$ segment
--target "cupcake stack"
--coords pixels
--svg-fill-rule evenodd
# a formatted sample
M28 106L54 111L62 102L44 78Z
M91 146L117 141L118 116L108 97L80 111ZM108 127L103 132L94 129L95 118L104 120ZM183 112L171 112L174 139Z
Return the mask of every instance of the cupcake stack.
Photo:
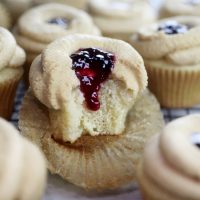
M200 200L199 179L200 114L195 114L178 119L165 126L161 106L169 109L176 108L187 108L200 104L200 12L200 0L166 0L158 13L147 0L82 0L78 1L68 0L3 0L0 4L0 135L0 200L41 200L44 193L47 177L46 168L53 174L59 175L63 180L86 190L99 193L108 190L114 191L138 181L143 200ZM13 113L15 96L19 84L25 84L26 91L20 110L19 116L18 131L6 120L10 120Z

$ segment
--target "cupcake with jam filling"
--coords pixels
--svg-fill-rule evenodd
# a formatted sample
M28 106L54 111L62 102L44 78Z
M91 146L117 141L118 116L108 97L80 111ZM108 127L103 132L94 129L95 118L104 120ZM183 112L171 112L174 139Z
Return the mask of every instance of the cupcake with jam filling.
M9 27L10 29L11 23L11 18L10 14L5 6L1 3L0 4L0 26L1 26L8 29Z
M141 56L128 44L123 41L94 36L74 34L57 40L51 44L44 50L40 56L36 58L32 64L30 72L30 88L26 95L20 114L20 121L19 125L23 135L29 138L40 146L43 150L47 158L49 168L52 173L58 174L70 182L81 187L89 189L108 189L115 188L128 183L135 179L135 167L137 164L144 145L148 138L160 130L163 125L163 120L158 103L154 97L148 91L144 91L147 84L147 76Z
M199 16L200 14L200 0L167 0L164 4L162 8L161 7L160 16L163 18L175 16L187 15L194 16Z
M41 53L44 48L50 43L56 39L60 37L66 36L66 35L75 33L90 34L99 35L100 33L97 27L93 24L92 20L88 14L83 11L74 8L59 4L45 4L34 8L28 11L20 17L19 21L15 28L14 33L18 42L25 50L27 54L27 61L24 68L25 70L25 79L28 86L28 75L30 66L34 58Z
M118 0L91 0L89 3L89 11L93 18L95 23L99 27L102 32L104 36L121 39L127 41L128 41L129 38L131 34L135 33L140 27L146 24L151 23L155 20L155 14L153 10L147 1L135 0L126 0L122 1Z
M138 179L140 187L144 200L182 200L189 199L196 200L200 199L200 193L199 189L200 183L199 167L200 163L199 159L197 159L200 155L199 146L200 148L200 114L194 114L175 120L167 125L163 130L160 135L157 135L151 139L151 140L146 146L144 151L144 155L138 167Z
M11 115L13 107L13 104L17 86L23 74L23 67L22 67L25 61L25 53L22 48L18 46L12 34L7 30L1 27L0 28L0 116L9 119Z
M182 17L169 18L158 22L158 23L147 26L138 31L131 39L132 44L140 53L143 56L149 79L149 89L155 94L162 106L173 108L189 107L200 103L200 95L199 91L200 77L200 60L199 56L200 52L200 17L189 17L180 16Z

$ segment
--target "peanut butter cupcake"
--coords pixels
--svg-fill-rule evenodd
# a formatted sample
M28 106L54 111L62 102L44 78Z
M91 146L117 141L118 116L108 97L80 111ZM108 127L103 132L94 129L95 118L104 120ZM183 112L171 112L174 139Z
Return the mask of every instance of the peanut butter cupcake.
M53 2L51 3L55 2L53 3L59 3L75 7L81 9L85 9L87 8L87 4L89 0L33 0L36 5L39 4L48 3Z
M11 19L10 14L5 6L1 3L0 4L0 26L1 26L8 29L9 27L10 29L11 23Z
M37 200L41 199L44 191L46 180L46 166L44 157L36 146L20 136L19 133L12 125L0 118L0 175L0 199L5 200Z
M198 158L200 154L199 152L200 142L200 114L194 114L175 120L167 125L164 129L161 134L154 137L152 139L145 148L144 155L142 160L138 168L138 178L141 191L145 200L182 200L191 199L196 200L200 199L200 193L199 189L200 183L199 178L199 167L200 163Z
M145 65L148 73L150 90L156 95L162 106L173 108L189 107L200 103L200 95L199 91L200 79L200 61L199 57L200 49L200 17L187 16L187 17L182 16L180 17L168 18L151 25L145 27L138 31L131 39L132 45L138 50L145 60Z
M200 14L200 0L166 0L161 10L160 15L163 18L175 16L187 15L194 16L199 16Z
M143 92L147 84L147 77L142 58L131 46L123 41L95 36L74 34L57 40L51 44L44 50L40 56L36 58L32 64L30 72L30 88L25 97L20 115L20 127L22 134L38 144L45 154L49 163L48 166L51 172L59 175L70 182L81 187L89 189L109 189L118 187L135 179L135 167L139 159L145 143L150 136L160 131L163 125L163 119L156 99L147 91Z
M18 19L23 13L34 5L34 4L33 0L3 0L10 13L11 13L13 24L15 24L15 23Z
M148 1L134 0L122 0L124 1L116 0L91 0L89 3L89 11L90 13L93 17L94 21L96 24L100 29L105 36L121 39L127 41L128 41L130 35L137 31L140 27L146 24L151 23L155 20L155 14L153 10L147 2Z
M30 66L34 58L41 53L44 48L50 43L56 39L67 35L75 33L90 34L99 35L100 33L97 27L93 24L92 20L86 12L82 11L74 8L59 4L46 4L34 8L28 11L23 15L21 17L18 22L17 26L15 28L14 33L18 42L25 50L27 54L27 61L25 65L25 78L27 85L29 85L28 80L28 75Z
M6 118L10 118L13 107L13 104L17 86L23 74L23 70L22 66L25 61L25 54L23 50L17 45L15 40L12 34L4 28L0 27L0 98L0 116Z

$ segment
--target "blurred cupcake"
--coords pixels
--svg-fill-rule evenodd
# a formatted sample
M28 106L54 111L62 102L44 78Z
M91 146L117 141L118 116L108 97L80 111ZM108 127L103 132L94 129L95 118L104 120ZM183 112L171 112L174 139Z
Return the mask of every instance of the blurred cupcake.
M5 29L1 27L0 28L0 97L1 95L0 102L0 116L5 118L9 118L11 114L13 107L13 105L16 89L21 78L23 73L23 69L22 66L25 61L25 54L23 50L17 45L15 40L11 33Z
M60 3L71 6L81 9L85 9L87 8L87 4L89 0L33 0L36 5L38 4L49 3L51 2L54 3L52 2L56 3Z
M160 21L155 24L147 26L134 35L131 40L132 45L138 50L145 60L145 65L148 73L150 90L156 95L162 106L173 108L189 107L200 103L200 94L199 90L200 80L200 56L199 58L200 50L200 18L189 16L187 17L181 16L179 17L171 18Z
M158 103L152 95L148 92L143 92L147 84L147 76L141 56L128 44L123 41L94 36L74 34L57 40L51 44L36 58L32 64L30 72L30 88L26 95L20 115L20 128L23 135L29 138L36 143L43 149L48 161L48 166L51 172L59 175L70 182L81 187L89 189L108 189L115 188L128 183L135 179L135 167L139 159L145 143L150 136L160 131L163 125L163 120Z
M122 0L124 1L116 0L91 0L89 3L89 11L93 18L95 23L99 27L102 32L104 36L121 39L127 41L132 33L136 32L140 27L146 24L151 23L155 20L155 14L153 10L150 6L146 1L136 0Z
M200 192L199 188L200 184L199 178L200 179L199 169L200 163L199 159L197 159L200 155L200 117L199 113L194 115L191 115L175 120L167 125L164 129L161 134L154 137L152 139L145 148L143 158L138 167L138 179L143 198L145 200L171 200L200 199Z
M36 146L31 143L25 139L21 137L19 133L12 125L0 118L0 174L1 172L0 181L0 200L37 200L41 199L45 188L46 182L46 166L44 157Z
M33 6L33 0L4 0L4 2L10 12L14 23L16 22L20 15Z
M10 14L5 6L1 3L0 4L0 26L5 28L9 29L11 25L11 18Z
M28 11L19 19L18 23L15 28L14 33L18 42L25 50L27 54L27 61L25 65L25 80L27 85L29 85L28 78L29 69L32 62L35 57L40 54L45 47L50 43L56 39L64 36L69 34L78 33L99 35L100 33L97 27L93 24L92 20L88 14L83 11L74 8L59 4L46 4L34 8Z
M186 15L199 16L200 14L200 0L166 0L161 10L160 14L161 18L176 16L182 15Z
M60 3L71 6L82 9L85 9L87 5L88 0L4 0L5 5L6 5L11 13L13 20L13 22L16 22L21 15L26 11L35 6L42 4L50 3L52 2L56 3Z

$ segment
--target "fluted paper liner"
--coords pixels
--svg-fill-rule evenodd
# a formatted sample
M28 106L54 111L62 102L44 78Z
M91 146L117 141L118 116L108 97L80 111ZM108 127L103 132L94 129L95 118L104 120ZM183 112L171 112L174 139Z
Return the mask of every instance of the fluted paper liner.
M9 119L11 116L13 108L14 100L16 92L17 87L20 80L22 76L22 70L19 70L19 73L17 73L15 78L5 81L7 82L1 83L0 84L0 116L6 119Z
M162 106L172 108L183 108L190 107L196 105L200 103L200 94L199 90L200 82L200 69L193 67L195 68L187 68L187 69L179 67L175 68L167 68L147 66L146 68L148 73L149 81L149 87L150 89L155 95Z
M52 131L49 120L48 111L32 94L30 90L28 90L21 109L19 126L23 135L29 138L42 148L47 158L50 171L53 173L58 174L65 179L74 184L87 189L112 189L135 180L135 168L140 158L145 143L151 136L159 132L163 127L164 122L159 105L153 95L148 92L146 92L140 97L127 118L127 123L125 132L123 134L116 136L93 136L85 135L83 136L73 144L67 143L63 143L56 141L52 138Z

